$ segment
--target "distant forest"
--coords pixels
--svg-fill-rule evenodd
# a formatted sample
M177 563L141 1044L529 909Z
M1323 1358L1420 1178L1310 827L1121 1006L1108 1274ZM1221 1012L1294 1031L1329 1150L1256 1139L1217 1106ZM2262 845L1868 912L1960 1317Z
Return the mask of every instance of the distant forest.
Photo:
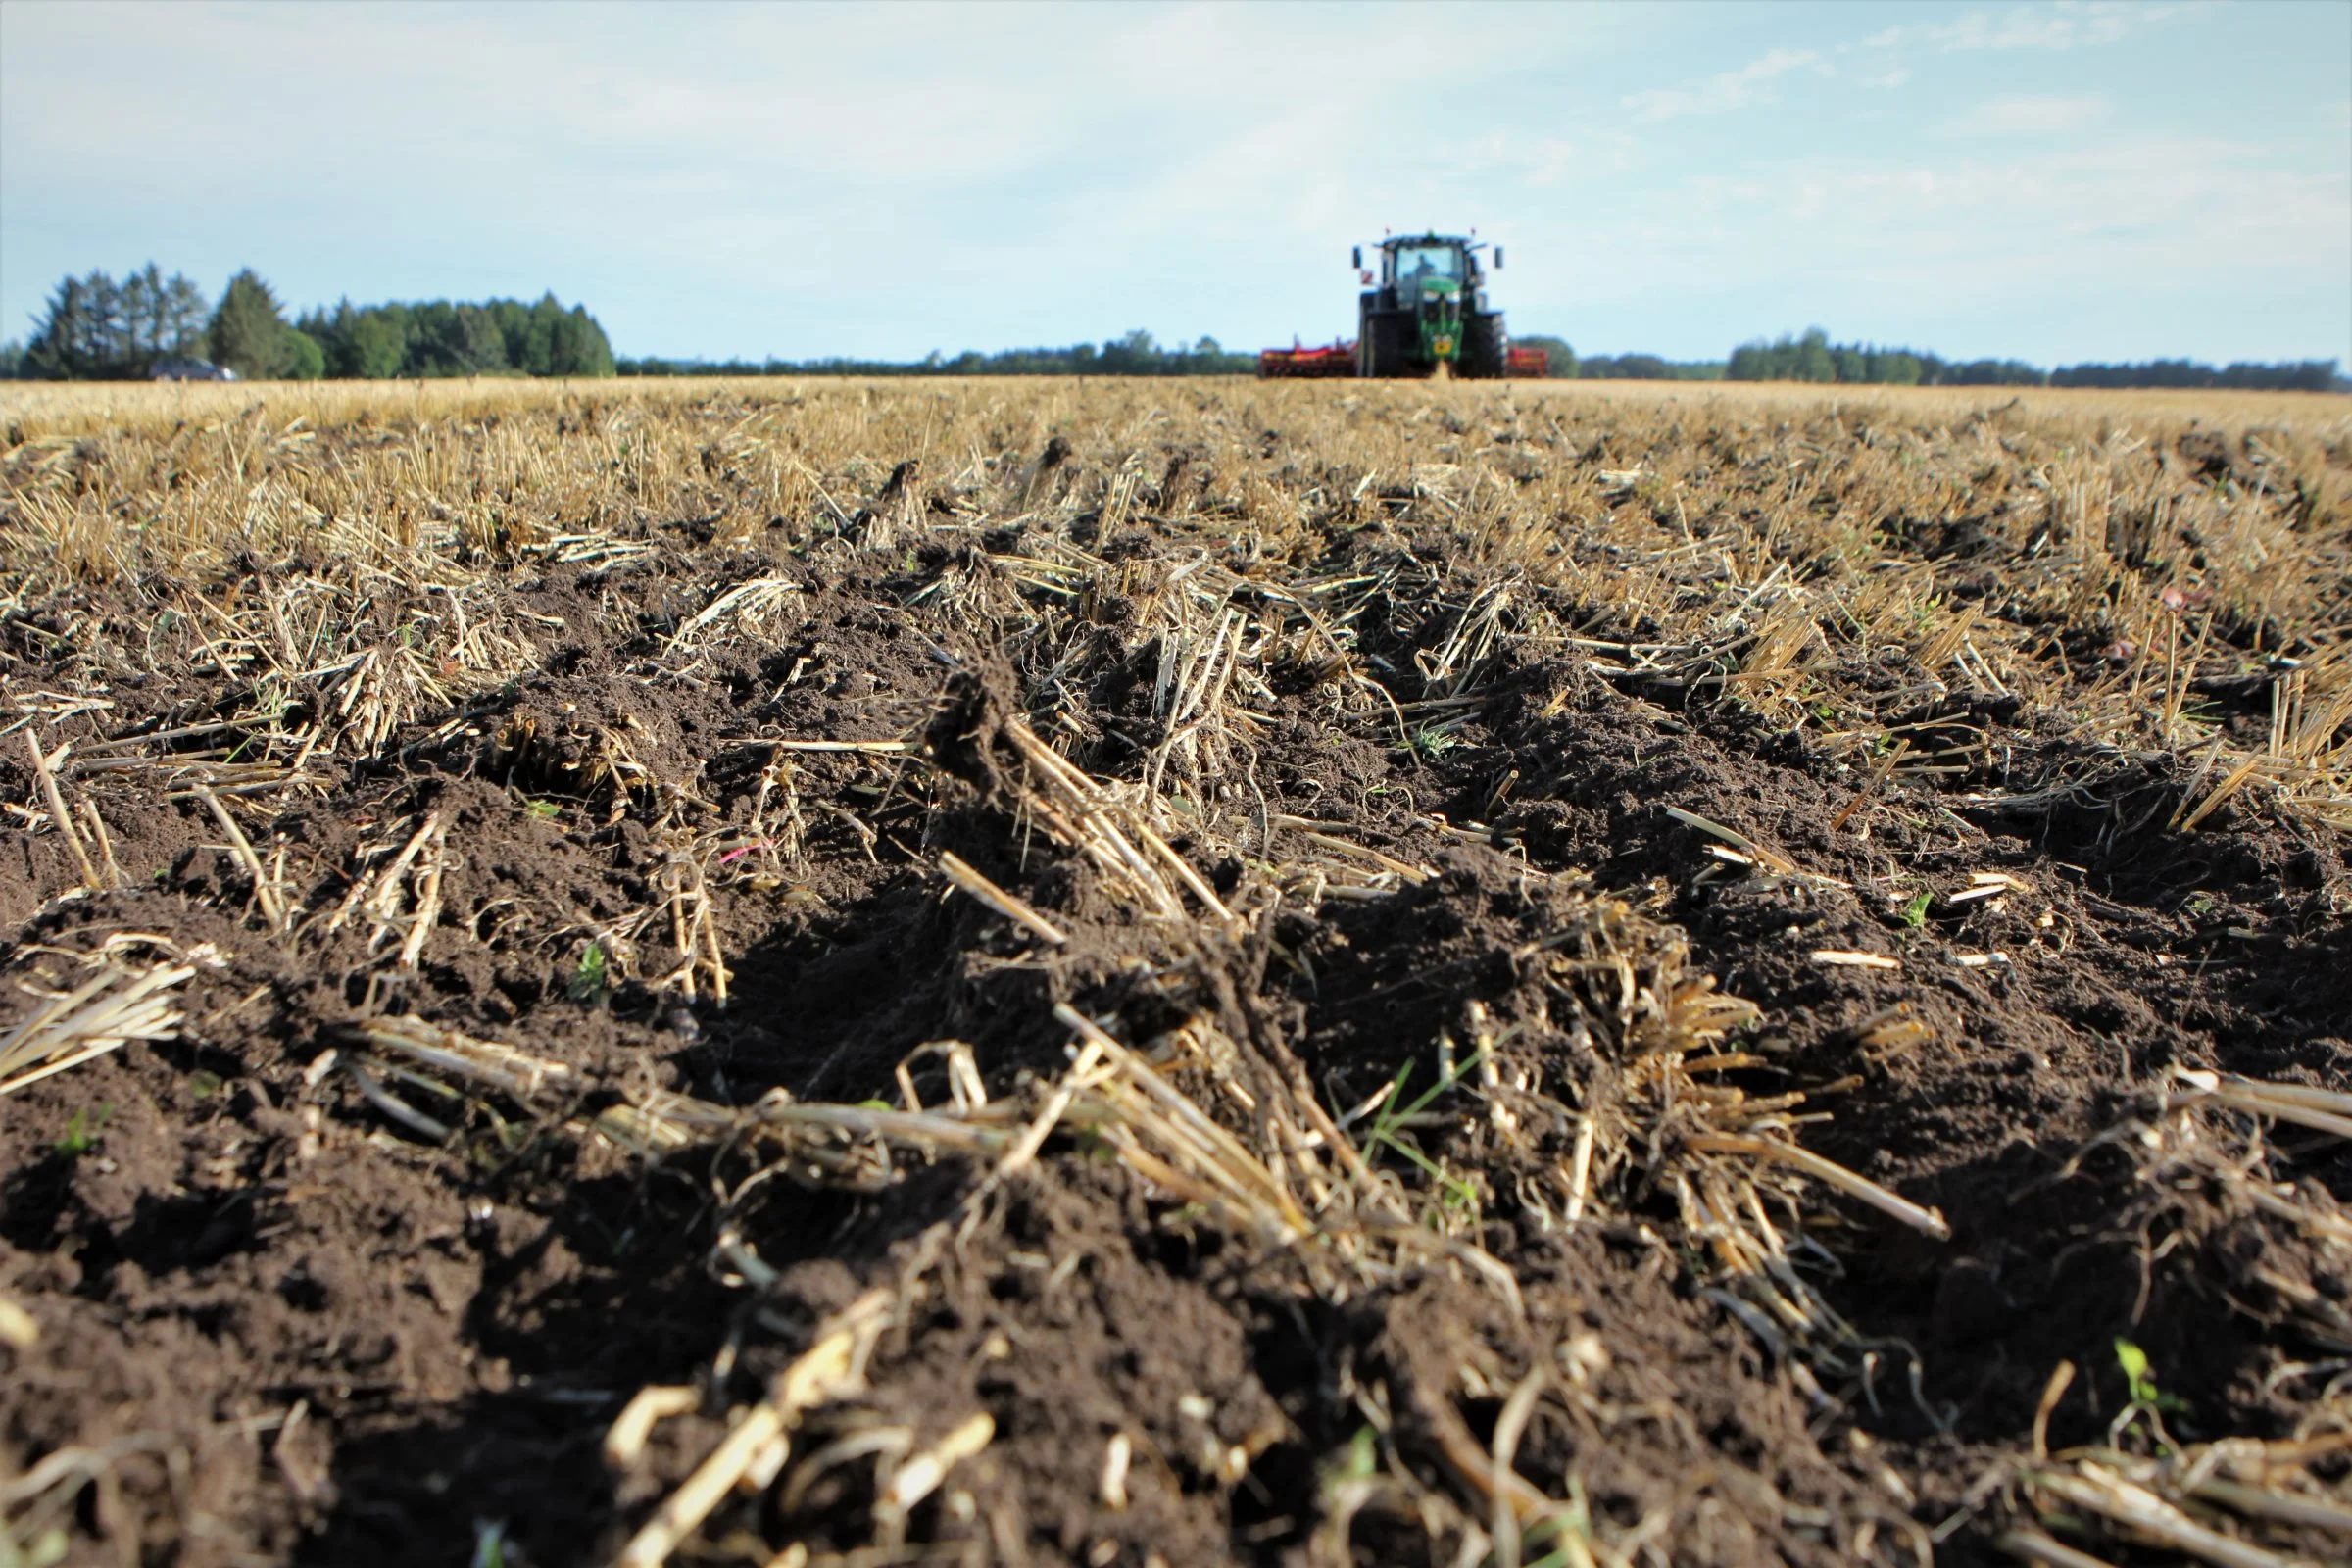
M1675 362L1653 354L1640 352L1617 355L1580 355L1564 338L1539 334L1514 334L1510 340L1515 347L1542 348L1547 352L1551 378L1664 380L1717 380L1723 377L1726 366L1720 361Z
M184 274L163 275L153 263L119 281L102 270L59 282L26 344L0 346L0 375L20 378L100 380L147 379L161 361L201 360L253 379L440 377L465 375L609 376L615 372L606 332L584 307L564 308L551 292L533 304L505 300L355 306L348 300L289 321L272 288L249 268L233 276L216 304Z
M1020 348L986 354L970 350L950 358L935 352L919 361L904 362L831 358L809 361L676 360L652 357L617 361L617 372L625 376L723 375L858 375L861 376L1053 375L1083 374L1161 376L1252 374L1256 365L1255 354L1225 351L1214 337L1203 336L1191 346L1161 347L1152 333L1139 329L1104 344L1080 343L1067 347Z
M1729 380L1914 385L2037 385L2119 388L2224 388L2313 391L2351 390L2334 360L2268 364L2236 363L2221 368L2184 360L2159 360L2136 364L2084 364L2047 371L2016 360L1951 362L1922 350L1834 343L1817 327L1799 336L1745 343L1732 353L1724 373Z

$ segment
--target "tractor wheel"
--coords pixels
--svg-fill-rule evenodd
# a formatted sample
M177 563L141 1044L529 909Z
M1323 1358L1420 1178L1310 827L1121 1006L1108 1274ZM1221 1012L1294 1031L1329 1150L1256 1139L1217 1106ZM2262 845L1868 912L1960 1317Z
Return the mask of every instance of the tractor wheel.
M1409 374L1404 335L1410 325L1409 318L1391 314L1367 313L1362 319L1359 337L1359 375L1372 378L1396 378Z
M1508 362L1508 344L1502 316L1498 313L1481 313L1470 316L1466 321L1461 356L1461 372L1465 377L1479 379L1500 379L1506 377Z

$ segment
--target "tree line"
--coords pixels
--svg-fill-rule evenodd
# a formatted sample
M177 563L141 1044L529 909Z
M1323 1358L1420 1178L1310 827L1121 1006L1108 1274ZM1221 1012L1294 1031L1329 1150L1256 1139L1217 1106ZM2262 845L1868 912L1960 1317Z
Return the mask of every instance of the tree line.
M250 268L233 276L216 303L183 273L167 276L152 263L119 281L103 270L61 280L36 318L34 335L24 345L0 345L0 375L24 378L89 380L146 379L171 359L200 360L253 379L384 378L498 374L595 377L615 373L611 346L602 327L582 305L565 309L551 292L532 304L501 299L475 303L440 301L355 306L347 299L289 320L275 291Z
M2352 391L2352 382L2337 373L2336 360L2270 363L2237 362L2222 368L2181 360L2157 360L2138 364L2083 364L2053 370L2049 384L2062 387L2224 388L2265 390Z
M2015 360L1949 361L1923 351L1859 343L1833 343L1821 328L1798 335L1741 344L1726 363L1725 377L1730 380L1911 385L2037 385L2115 388L2223 388L2316 391L2352 390L2333 360L2263 364L2239 362L2221 368L2185 360L2160 360L2132 364L2084 364L2048 370Z
M986 354L971 350L950 357L935 351L917 362L882 361L836 357L808 361L689 360L650 357L617 361L617 373L626 376L719 375L748 376L769 375L951 376L1085 374L1161 376L1252 374L1257 361L1253 354L1225 351L1214 337L1203 336L1191 345L1161 346L1151 332L1139 329L1099 345L1087 341L1064 347L1018 348Z
M1541 334L1514 334L1510 340L1514 347L1541 348L1546 352L1550 378L1671 380L1710 380L1723 378L1724 363L1718 361L1675 362L1654 354L1639 352L1616 355L1580 355L1567 341L1556 336Z

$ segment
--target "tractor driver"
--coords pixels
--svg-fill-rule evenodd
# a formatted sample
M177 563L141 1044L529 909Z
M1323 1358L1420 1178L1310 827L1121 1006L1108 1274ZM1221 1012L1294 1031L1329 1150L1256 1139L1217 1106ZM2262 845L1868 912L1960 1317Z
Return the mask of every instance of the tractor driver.
M1399 268L1398 280L1410 292L1418 294L1432 278L1450 279L1457 275L1454 257L1446 251L1431 246L1417 246L1399 255L1399 261L1407 264Z

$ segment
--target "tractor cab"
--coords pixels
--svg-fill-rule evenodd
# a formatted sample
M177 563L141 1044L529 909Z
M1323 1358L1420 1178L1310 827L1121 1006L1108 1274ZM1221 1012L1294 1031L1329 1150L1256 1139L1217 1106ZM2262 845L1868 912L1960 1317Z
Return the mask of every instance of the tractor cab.
M1464 286L1480 279L1475 256L1462 241L1425 236L1420 238L1391 240L1382 245L1382 288L1397 290L1401 299L1416 299L1426 293L1459 293Z

